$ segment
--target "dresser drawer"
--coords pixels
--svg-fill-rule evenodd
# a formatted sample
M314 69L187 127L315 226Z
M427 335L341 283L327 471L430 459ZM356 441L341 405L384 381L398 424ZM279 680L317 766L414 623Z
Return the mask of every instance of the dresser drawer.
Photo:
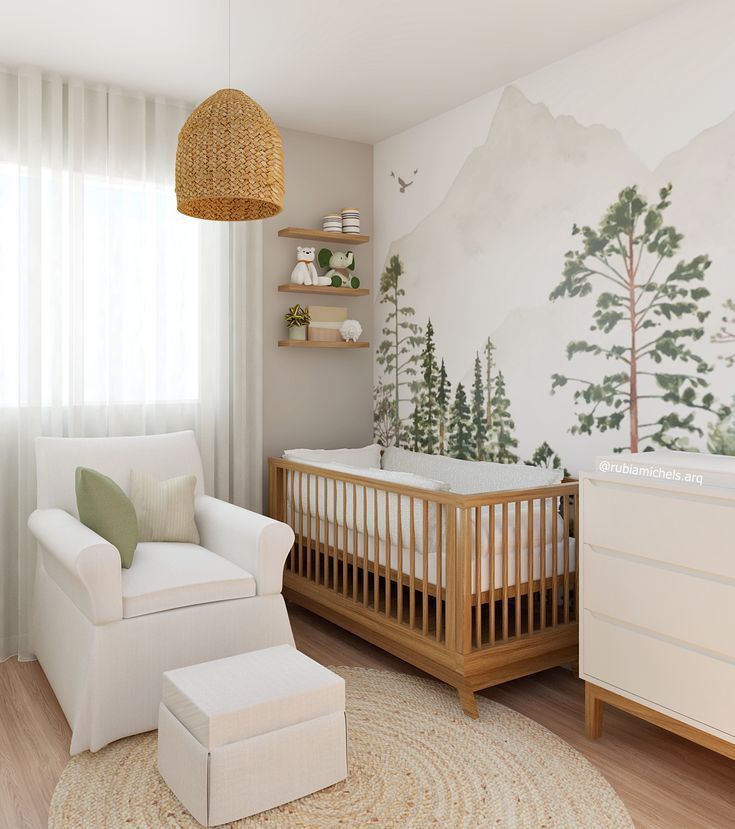
M662 635L735 659L735 582L698 575L645 559L636 559L585 544L583 564L584 605L589 610Z
M731 661L716 658L692 649L622 626L585 609L583 615L582 639L583 673L586 678L599 680L637 697L644 703L654 703L670 711L722 732L729 737L735 738L735 664Z
M596 546L628 553L735 580L735 498L669 490L624 483L585 478L581 488L584 542Z

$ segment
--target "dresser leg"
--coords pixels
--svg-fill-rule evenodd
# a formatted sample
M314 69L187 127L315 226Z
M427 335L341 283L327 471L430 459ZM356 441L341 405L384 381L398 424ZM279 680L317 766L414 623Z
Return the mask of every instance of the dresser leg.
M462 709L466 715L474 719L479 719L479 713L474 692L473 692L467 688L458 688L459 700Z
M595 692L595 686L586 681L585 686L585 733L588 739L597 739L602 736L603 724L603 704L602 700L598 698Z

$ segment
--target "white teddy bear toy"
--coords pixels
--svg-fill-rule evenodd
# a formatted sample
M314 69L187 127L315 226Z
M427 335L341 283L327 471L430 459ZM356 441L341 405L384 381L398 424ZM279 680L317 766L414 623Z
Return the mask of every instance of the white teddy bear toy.
M316 249L313 247L305 247L297 246L297 262L291 274L291 282L296 284L305 285L327 285L331 284L331 280L318 275L314 262L316 255Z

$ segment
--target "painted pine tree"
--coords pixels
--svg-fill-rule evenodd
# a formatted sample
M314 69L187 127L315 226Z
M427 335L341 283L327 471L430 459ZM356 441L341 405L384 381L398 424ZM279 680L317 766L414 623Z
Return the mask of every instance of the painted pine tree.
M404 448L408 448L415 452L422 451L424 436L423 425L421 415L421 407L418 403L414 408L411 417L409 430L407 435L403 442Z
M449 420L449 413L451 397L451 384L448 378L444 360L442 358L439 374L437 397L438 413L438 450L439 454L444 455L447 451L447 428Z
M533 453L531 459L526 461L526 465L552 469L561 469L562 465L560 457L553 449L547 441L543 441L536 449Z
M726 419L720 420L710 426L708 437L708 450L713 453L723 455L735 456L735 414L731 413ZM732 412L735 412L735 397L734 395L731 408Z
M728 366L735 366L735 301L731 299L725 302L724 306L726 313L721 320L721 326L718 332L712 338L712 342L733 347L734 351L722 357Z
M440 387L440 370L437 362L434 338L434 329L430 319L427 322L421 359L421 388L417 390L417 404L419 408L421 427L420 443L421 451L434 455L438 450L439 442L439 403L438 399Z
M394 412L394 400L391 392L380 380L373 391L373 413L374 435L376 442L383 446L388 446L396 442L396 420Z
M494 360L494 355L495 347L490 338L488 336L484 349L486 368L485 384L486 396L486 421L489 432L491 421L491 406Z
M491 403L491 418L489 434L488 460L500 463L518 463L520 459L514 451L518 446L518 442L514 435L515 425L510 413L510 401L507 396L504 377L502 371L498 371L494 381L494 388Z
M453 457L461 459L473 459L474 445L472 433L471 413L463 383L458 383L450 415L448 446L448 454Z
M472 403L471 410L474 446L474 459L481 461L486 459L486 447L488 439L488 432L487 413L483 380L483 370L481 361L478 353L476 353L474 368L474 375L472 391Z
M397 255L393 255L381 276L380 285L380 304L388 306L382 333L384 338L377 347L376 361L383 369L385 377L384 390L391 396L393 403L392 411L394 420L394 443L401 443L404 431L401 415L402 404L411 401L409 394L416 374L419 357L417 350L422 344L421 328L413 320L415 309L403 303L405 291L399 284L404 273L401 261Z
M703 435L694 418L698 411L715 412L715 402L705 377L711 369L692 347L704 334L702 324L708 315L699 305L710 293L702 284L711 261L704 253L689 260L673 261L684 237L673 226L665 224L664 215L670 204L671 184L660 190L658 203L649 204L635 186L625 188L606 212L597 228L573 226L572 235L581 237L580 249L566 253L562 281L550 294L551 301L567 297L582 297L598 292L591 330L599 333L596 343L580 339L567 345L568 360L579 354L599 355L616 367L594 380L553 374L552 392L569 383L575 383L574 404L584 406L570 432L591 435L593 428L602 432L627 428L626 448L634 452L650 444L671 448L686 448L689 434ZM655 401L665 404L665 413L655 416ZM716 408L719 419L729 413L727 407Z

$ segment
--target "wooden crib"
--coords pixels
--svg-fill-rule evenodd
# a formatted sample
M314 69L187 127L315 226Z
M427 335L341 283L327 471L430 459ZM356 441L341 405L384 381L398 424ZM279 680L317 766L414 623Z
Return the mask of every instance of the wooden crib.
M348 474L272 457L269 461L269 515L292 526L296 537L284 571L285 598L314 612L457 688L462 708L469 716L478 717L474 691L557 665L576 662L578 646L576 540L577 481L533 489L465 495L406 487L355 474Z

